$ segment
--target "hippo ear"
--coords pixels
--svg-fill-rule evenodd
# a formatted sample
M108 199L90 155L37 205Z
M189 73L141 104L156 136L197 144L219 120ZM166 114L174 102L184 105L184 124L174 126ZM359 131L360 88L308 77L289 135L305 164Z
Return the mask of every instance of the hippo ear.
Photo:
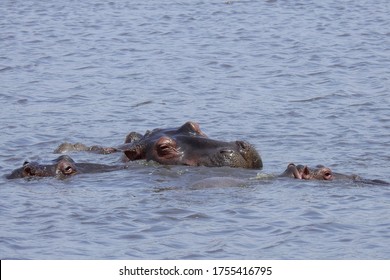
M310 179L311 175L310 173L311 173L309 168L306 166L305 165L302 171L302 178L305 179Z
M125 143L133 143L140 140L142 137L142 135L136 132L131 132L126 136L125 141Z
M287 169L288 173L291 173L295 179L302 179L302 175L299 172L299 171L294 163L289 163Z
M201 131L199 124L194 122L188 121L178 129L178 132L187 134L191 136L200 136L208 138L206 134L203 133L203 131Z
M161 136L158 140L155 145L157 154L160 157L166 159L170 159L175 158L179 156L179 152L177 148L177 144L175 140L171 138L166 136Z

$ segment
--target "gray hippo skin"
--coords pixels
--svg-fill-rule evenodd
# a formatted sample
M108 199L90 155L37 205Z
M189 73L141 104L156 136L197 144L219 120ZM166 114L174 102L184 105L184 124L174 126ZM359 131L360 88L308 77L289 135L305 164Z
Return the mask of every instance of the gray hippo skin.
M74 149L72 145L66 143L59 146L55 152L62 152L71 150L86 151L90 151L100 153L123 152L129 161L139 160L144 159L148 161L152 160L165 165L177 165L200 166L218 167L225 166L241 168L261 169L263 165L260 155L253 146L244 141L236 141L228 142L220 141L208 138L200 129L199 124L192 122L188 122L178 128L156 129L147 132L143 135L132 131L127 137L124 144L114 148L107 148L96 146L88 147L82 144L74 144Z
M57 158L48 164L41 164L37 162L24 162L23 166L15 170L10 174L6 176L9 179L23 178L38 177L53 177L64 178L80 173L93 173L106 172L113 171L126 168L125 166L112 166L100 164L88 163L77 163L73 161L73 159L66 155L64 155Z
M290 163L287 167L285 171L281 174L277 176L267 176L267 178L287 177L289 178L309 180L333 180L333 175L332 171L328 168L321 166L315 169L310 169L306 166L300 165L295 165L294 163ZM231 177L210 177L194 182L189 188L200 188L223 187L236 187L248 185L252 182L247 179L242 179ZM254 179L258 180L258 176Z
M331 169L321 165L317 166L314 170L306 166L300 165L295 165L294 163L290 163L282 174L279 175L279 177L289 177L297 179L312 180L333 180L335 177Z
M305 165L295 165L294 163L290 163L282 174L279 175L279 177L288 177L297 179L308 180L324 180L328 181L335 180L347 180L365 184L372 185L390 185L388 182L382 180L374 179L375 180L361 178L360 176L352 174L353 175L348 175L340 173L333 172L330 168L320 165L316 166L316 168L310 168Z
M202 179L195 182L190 185L190 188L198 189L201 188L226 187L238 187L250 185L265 178L270 179L283 178L283 177L302 180L313 180L336 181L341 181L343 180L365 185L373 185L388 186L390 183L382 180L373 180L361 178L360 176L354 175L347 175L333 172L330 168L320 165L315 168L310 168L305 165L290 163L282 174L274 176L274 175L259 176L255 178L247 179L242 179L231 177L211 177Z

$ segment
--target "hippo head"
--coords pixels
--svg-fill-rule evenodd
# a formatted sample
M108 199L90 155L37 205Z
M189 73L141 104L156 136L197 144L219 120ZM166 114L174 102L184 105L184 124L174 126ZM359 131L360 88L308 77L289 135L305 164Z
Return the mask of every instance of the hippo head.
M47 164L43 165L36 162L27 162L29 161L24 162L23 166L13 171L11 174L6 177L9 179L21 178L36 177L54 177L52 176L64 177L72 175L76 173L77 169L74 161L68 156L64 155L59 157L51 162L54 162L51 164Z
M187 122L181 127L174 129L156 129L152 131L147 131L145 135L141 137L134 137L134 132L128 135L133 135L127 143L119 147L118 150L122 150L130 160L136 160L141 159L152 160L162 164L172 165L209 166L224 166L248 168L262 168L263 164L260 156L254 147L248 143L243 141L224 142L208 138L200 129L199 125L193 122Z
M310 169L309 167L301 165L295 165L294 163L290 163L287 168L285 172L281 175L291 177L298 179L311 180L333 180L334 178L333 172L328 168L324 166L320 165L313 169Z
M258 153L251 145L243 141L224 142L211 139L187 136L180 136L174 137L162 136L156 141L152 143L147 147L146 154L146 159L156 161L162 164L166 164L170 165L174 164L194 166L224 166L250 168L262 168L262 162Z

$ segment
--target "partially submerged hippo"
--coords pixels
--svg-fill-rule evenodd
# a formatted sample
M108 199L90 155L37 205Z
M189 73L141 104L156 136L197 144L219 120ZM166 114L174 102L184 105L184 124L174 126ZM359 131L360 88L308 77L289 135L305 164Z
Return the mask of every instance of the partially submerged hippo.
M131 161L145 159L148 161L152 160L161 164L172 165L206 166L213 167L225 166L258 169L262 169L263 165L260 155L253 146L244 141L236 141L228 142L220 141L208 138L200 129L199 124L192 122L188 122L178 128L156 129L147 132L143 135L135 132L128 134L124 144L114 148L109 148L96 146L88 147L82 144L70 144L66 143L59 146L55 152L62 152L71 150L86 151L90 151L104 154L121 151L126 155L127 159Z
M238 187L250 185L260 180L267 179L283 178L284 177L303 180L318 180L333 181L344 180L371 185L390 185L388 182L381 180L373 180L361 178L360 176L354 175L347 175L333 172L330 168L320 165L315 168L310 168L305 165L295 165L294 163L290 163L282 174L276 176L268 174L258 174L258 176L254 178L246 179L230 177L210 177L196 181L190 185L190 188L198 189L201 188L226 187Z
M294 163L290 163L282 174L276 176L268 174L258 174L258 176L249 180L247 179L242 179L231 177L212 177L203 179L195 182L191 184L190 188L199 188L222 187L231 187L244 186L249 184L255 180L257 181L261 179L273 179L279 177L286 177L298 179L311 180L332 180L334 176L332 172L329 168L323 166L319 166L315 169L310 169L306 166L300 165L295 165Z
M311 169L305 165L295 165L294 163L290 163L282 174L278 175L281 177L291 177L296 179L313 180L333 180L335 177L331 169L321 165L318 165L315 169Z
M333 172L330 168L320 165L316 166L316 168L310 168L305 165L295 165L294 163L290 163L282 174L279 175L279 177L289 177L297 179L308 180L328 180L326 181L335 180L348 180L361 183L375 185L389 185L389 183L385 181L381 180L375 179L374 180L361 178L360 176L352 174L348 175L340 173Z
M66 155L58 157L49 164L42 164L35 162L24 162L23 166L15 170L10 174L6 177L9 179L23 178L34 177L52 177L65 178L73 175L79 173L90 173L107 172L126 168L123 166L112 166L100 164L88 163L77 163L73 161L73 159Z

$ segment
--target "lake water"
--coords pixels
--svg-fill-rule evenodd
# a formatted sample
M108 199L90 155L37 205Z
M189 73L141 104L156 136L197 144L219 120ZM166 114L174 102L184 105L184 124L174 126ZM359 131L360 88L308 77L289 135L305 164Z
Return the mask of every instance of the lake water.
M319 1L228 1L222 0L200 1L27 1L3 0L0 4L0 207L0 259L390 259L390 187L349 182L318 182L268 178L266 174L279 174L292 162L314 166L322 163L337 172L359 175L364 178L390 181L390 5L388 0L358 1L323 0ZM250 142L261 152L264 164L263 170L174 166L161 166L153 163L133 162L128 169L102 174L80 174L69 179L7 180L4 176L27 160L48 161L57 157L52 151L64 141L110 146L122 143L128 131L144 132L157 127L177 127L189 120L196 121L209 137L229 141L240 139ZM215 176L249 179L245 186L190 188L194 181ZM71 153L75 161L114 164L119 163L119 155Z

